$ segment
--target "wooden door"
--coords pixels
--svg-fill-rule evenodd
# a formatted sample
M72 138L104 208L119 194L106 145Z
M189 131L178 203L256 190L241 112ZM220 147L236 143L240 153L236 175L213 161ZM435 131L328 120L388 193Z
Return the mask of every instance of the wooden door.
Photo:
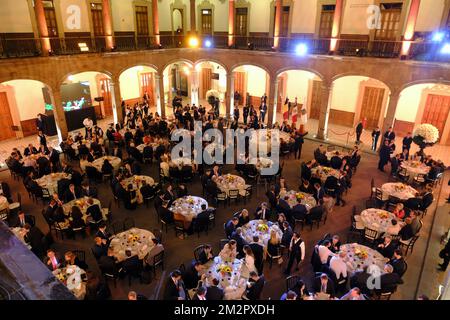
M0 129L0 140L4 140L9 139L15 137L15 133L12 129L13 125L13 123L10 111L9 103L8 101L6 92L0 92L0 125L2 129L1 131Z
M366 125L366 129L372 129L378 126L381 113L385 90L384 88L370 87L365 87L364 92L362 103L361 110L360 120L367 119Z
M446 96L433 94L428 94L421 123L428 123L433 125L439 130L440 138L444 131L445 124L448 117L449 112L450 108L450 96ZM445 143L445 137L443 141Z
M211 84L212 70L209 68L202 68L201 79L201 85L202 83L200 90L200 97L206 99L206 94L211 88Z
M314 119L319 119L321 104L321 90L322 82L318 80L313 80L312 84L311 103L310 107L309 118Z
M241 97L241 101L238 103L241 105L245 105L246 101L246 94L245 90L246 86L246 73L244 72L235 72L234 85L234 91L239 93ZM234 92L230 93L234 95Z
M332 32L332 28L334 17L335 5L323 5L320 19L319 30L319 38L323 39L327 39L331 37Z
M110 79L106 78L102 78L101 80L100 78L100 88L99 93L100 91L100 96L103 97L104 101L102 102L103 106L104 114L105 117L113 115L112 108L112 103L110 87Z
M141 95L140 98L142 98L146 92L149 98L148 102L150 106L155 104L154 103L154 92L153 83L154 85L153 77L153 73L150 72L146 73L141 73L140 76L140 91Z
M183 72L182 74L180 71L179 77L180 81L179 88L180 86L180 91L182 96L189 96L188 88L189 90L188 81L188 76Z

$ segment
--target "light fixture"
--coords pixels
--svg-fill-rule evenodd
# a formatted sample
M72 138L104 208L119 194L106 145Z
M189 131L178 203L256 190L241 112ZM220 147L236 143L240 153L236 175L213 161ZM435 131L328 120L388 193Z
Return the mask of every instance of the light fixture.
M306 44L305 43L301 43L296 46L295 51L296 55L301 56L303 56L307 54L308 52L308 48Z
M450 53L450 43L447 43L441 48L440 53L442 54L449 55Z
M183 72L187 75L191 74L190 73L190 68L186 66L183 67Z
M194 37L190 37L192 38L189 38L188 43L190 47L195 48L199 46L199 42L198 38Z
M212 41L208 39L206 41L205 39L204 46L206 48L211 48L212 46Z
M74 80L74 76L73 75L69 75L68 78L69 81L73 82Z
M432 41L436 42L440 42L444 39L445 35L445 33L443 32L437 32L433 33L432 37Z

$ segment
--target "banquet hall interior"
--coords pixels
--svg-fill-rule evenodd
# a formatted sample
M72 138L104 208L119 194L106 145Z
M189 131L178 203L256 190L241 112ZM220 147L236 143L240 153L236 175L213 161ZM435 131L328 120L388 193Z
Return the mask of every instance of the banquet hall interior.
M450 214L450 68L450 0L311 0L1 0L0 5L0 279L0 300L419 300L450 300Z

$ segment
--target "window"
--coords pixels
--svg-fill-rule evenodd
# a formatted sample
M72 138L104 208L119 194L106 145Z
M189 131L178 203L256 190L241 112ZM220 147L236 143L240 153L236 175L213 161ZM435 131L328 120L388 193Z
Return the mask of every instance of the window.
M138 35L147 35L149 34L148 15L148 10L147 6L136 6L136 31Z
M55 10L53 0L44 0L43 3L44 11L49 37L58 37L58 29Z
M288 35L289 25L289 19L290 7L288 6L284 6L282 9L281 22L279 34L280 37L285 37ZM276 8L275 6L274 19L274 27L275 29L276 15Z
M95 36L103 36L104 34L103 19L103 9L102 4L98 3L91 3L91 7L92 25L93 31Z
M375 35L375 40L395 40L399 32L400 24L400 20L402 8L402 3L385 3L381 5L381 29L376 30Z
M235 24L235 35L240 36L247 36L247 19L248 9L246 8L236 8L236 12L235 19L236 19Z
M201 12L201 30L202 34L212 34L212 10L210 9L202 9Z
M320 21L319 30L319 38L331 38L334 16L335 9L335 5L323 5L322 8Z

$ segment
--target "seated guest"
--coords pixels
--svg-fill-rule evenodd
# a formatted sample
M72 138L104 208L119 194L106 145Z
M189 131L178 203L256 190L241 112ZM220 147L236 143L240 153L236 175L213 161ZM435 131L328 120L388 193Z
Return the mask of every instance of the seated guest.
M158 215L165 223L169 224L174 222L174 215L172 211L167 208L167 204L163 205L160 205L157 210L158 210Z
M314 188L309 181L309 180L302 179L302 183L299 188L299 191L302 192L310 194L314 194L315 192Z
M259 276L256 271L251 271L250 274L249 285L247 286L246 293L246 297L250 300L260 300L263 289L264 288L265 280L263 276Z
M135 210L137 207L137 196L136 189L135 191L132 184L127 185L127 189L124 196L124 205L126 209L131 210Z
M186 295L184 284L181 273L179 270L174 270L176 271L171 272L170 276L167 282L165 287L163 296L164 300L184 300L185 298L185 293Z
M298 279L296 283L290 289L295 295L296 296L295 300L303 300L305 297L309 296L309 293L303 280L299 279ZM284 300L283 298L287 299L288 294L284 293L280 300Z
M34 226L34 222L31 216L27 215L22 211L18 211L20 212L15 216L10 219L9 226L13 228L18 227L22 228L27 224L31 225L29 226Z
M412 238L415 234L411 224L412 224L412 219L408 217L408 218L405 219L405 224L400 230L398 234L399 234L402 240L408 240Z
M393 212L398 219L404 219L405 215L404 206L402 203L397 203L395 209L394 208Z
M346 256L346 252L341 251L338 256L332 256L331 260L330 261L330 268L335 274L337 279L343 279L347 278L347 266L345 260Z
M94 240L95 243L93 247L92 248L92 252L94 256L97 260L102 256L107 255L107 251L108 247L107 242L106 240L99 237L95 237Z
M144 264L151 267L154 266L154 257L164 251L164 247L163 246L156 238L152 238L153 246L147 255L144 260Z
M220 282L219 281L217 278L213 278L212 280L212 284L211 286L207 288L206 297L207 300L223 300L224 296L224 293L222 289L218 286Z
M411 226L413 235L416 235L420 230L422 226L421 220L418 217L415 211L411 211L409 217L411 220Z
M266 202L263 202L256 210L255 215L255 219L265 220L269 220L270 216L270 211L268 207Z
M397 246L392 240L392 238L390 235L386 235L383 240L383 243L382 243L377 246L377 250L385 257L391 259Z
M292 209L292 218L293 218L297 220L303 220L305 219L308 212L305 205L301 204L302 203L297 203Z
M336 256L330 249L331 245L331 243L329 240L325 240L322 245L319 245L318 247L318 251L320 259L322 264L328 264L329 259Z
M67 251L64 256L64 263L66 267L71 265L75 265L84 270L88 269L88 265L83 261L79 260L79 258L71 251Z
M112 175L114 170L113 166L111 164L108 159L105 159L102 165L101 169L101 173L104 175Z
M227 237L227 238L231 238L231 237L233 233L236 229L239 223L239 218L235 217L232 218L232 219L228 221L225 225L225 233Z
M337 155L335 155L331 157L330 163L330 167L334 169L339 170L341 168L342 164L342 158Z
M94 204L94 200L92 198L88 198L86 202L87 202L88 207L85 214L91 217L93 222L98 222L104 219L102 212L99 205L98 204Z
M258 235L253 235L252 240L253 240L249 245L250 248L253 254L255 262L254 261L258 274L260 274L261 275L263 270L264 254L264 246L259 242L259 238Z
M335 286L332 280L330 279L329 278L327 274L323 273L319 276L318 276L314 279L313 286L313 292L316 294L320 293L329 295L331 299L332 298L333 298L335 294Z
M47 252L46 256L43 260L43 262L51 272L59 268L61 264L61 260L58 254L52 249L48 249Z
M192 300L207 300L206 297L207 289L203 286L199 286L196 291Z
M141 271L142 267L142 263L137 255L132 255L132 254L131 250L126 249L128 250L125 250L125 255L127 258L122 263L122 271L126 274L138 275Z
M86 226L85 222L83 218L83 214L78 206L72 206L70 216L70 225L72 229L78 229L83 228Z
M103 221L102 223L100 223L98 227L98 231L96 232L95 237L99 237L108 241L111 237L112 235L106 231L106 225Z
M421 208L422 202L422 198L415 196L417 197L410 198L406 201L404 206L412 210L418 210Z
M203 269L203 267L200 262L196 261L192 263L191 263L189 267L188 267L183 275L183 279L186 287L188 290L191 289L195 288L198 286L198 282L203 278L199 274Z
M231 236L231 239L236 241L238 256L238 257L242 257L244 254L243 250L244 246L248 245L247 241L243 238L242 233L242 228L238 226Z
M268 199L268 201L270 205L272 210L276 208L277 204L277 197L275 193L275 190L273 186L271 186L270 190L266 192L266 195Z
M306 222L307 224L311 224L312 222L321 220L323 215L323 207L319 201L319 205L316 206L310 209L309 213L306 216Z
M405 272L407 268L406 262L405 261L403 257L402 250L400 249L396 249L393 256L389 262L389 263L393 268L393 272L397 274L401 277L402 277Z
M290 222L292 214L291 212L291 208L288 202L289 198L288 196L283 197L285 198L280 198L277 205L276 210L281 213L284 213L288 221L289 220Z
M386 264L384 268L384 272L380 277L381 293L394 292L399 284L403 284L403 280L401 278L398 274L393 272L394 270L393 266L389 264Z
M342 300L366 300L366 299L359 288L355 287L354 287L346 294L339 299Z
M392 235L398 235L399 231L401 230L401 226L396 219L392 219L391 221L391 225L386 229L386 233Z
M237 256L237 245L235 240L230 240L223 248L220 252L219 255L222 260L227 261L229 260L234 261L234 260Z
M107 255L104 255L100 257L98 261L98 265L103 274L117 275L118 273L118 267L116 259L114 255L114 249L110 247L107 251Z
M38 152L38 150L32 145L34 144L29 144L28 147L25 148L24 152L24 156L26 157L31 155L39 153Z
M238 226L239 227L241 227L249 223L250 219L249 214L247 209L244 209L239 212L237 212L234 216L238 218L239 219Z
M331 240L331 246L328 248L334 253L338 253L340 250L341 243L340 241L340 237L338 235L334 235Z
M96 188L88 183L83 183L82 185L82 189L81 196L96 198L98 197L98 193L97 188Z
M212 252L212 246L207 244L203 246L203 248L198 257L198 261L203 265L214 258L214 256Z
M145 179L143 182L142 180L142 185L140 189L140 193L141 193L143 199L147 199L153 196L154 195L154 191L152 187L146 183Z
M64 196L64 200L66 203L80 198L81 196L81 192L78 187L77 189L73 183L69 185L69 189L65 192Z

